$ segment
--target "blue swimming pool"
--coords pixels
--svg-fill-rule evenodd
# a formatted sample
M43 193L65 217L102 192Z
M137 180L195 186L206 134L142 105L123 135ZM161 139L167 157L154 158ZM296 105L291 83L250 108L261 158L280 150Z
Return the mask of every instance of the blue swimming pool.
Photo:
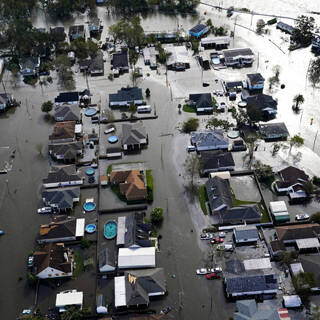
M94 175L95 171L94 168L91 167L86 170L86 174L89 176Z
M116 143L118 140L118 136L112 135L114 136L110 136L108 139L108 142L111 143Z
M94 224L89 224L85 227L85 231L88 233L94 233L96 230L96 225Z
M90 117L96 114L97 113L97 109L93 108L87 108L85 111L85 115L88 117Z
M85 211L90 212L94 210L95 210L96 206L97 205L93 202L89 201L90 202L86 202L83 206L83 207Z
M109 240L114 239L117 234L117 223L115 221L111 220L105 223L104 230L104 237Z

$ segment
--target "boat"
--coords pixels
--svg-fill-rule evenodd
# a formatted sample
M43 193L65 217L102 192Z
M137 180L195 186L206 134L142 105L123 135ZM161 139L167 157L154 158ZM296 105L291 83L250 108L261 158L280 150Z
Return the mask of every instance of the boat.
M8 170L6 169L1 169L0 172L0 174L7 174L8 172Z
M4 231L0 229L0 235L3 235L4 233Z

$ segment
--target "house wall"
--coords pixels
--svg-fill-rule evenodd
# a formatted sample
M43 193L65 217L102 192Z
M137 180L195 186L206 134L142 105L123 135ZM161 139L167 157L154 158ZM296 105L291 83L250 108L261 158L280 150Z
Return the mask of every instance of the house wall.
M129 106L131 101L116 101L114 102L109 102L110 106ZM133 100L132 102L136 105L142 105L143 101L144 100Z
M75 101L61 102L55 102L55 105L58 106L67 105L65 104L70 105L79 104L79 100Z
M227 150L229 146L227 145L217 145L213 146L196 146L198 152L199 151L215 150L219 150L219 149L223 150L223 149Z
M43 183L43 186L46 188L51 188L60 187L76 185L82 185L83 183L83 181L82 180L79 180L75 181L67 181L63 182L47 183Z
M210 169L206 169L202 171L205 173L215 172L222 171L233 171L235 167L234 166L230 166L228 167L222 167Z
M68 277L72 276L72 272L68 273L66 273L60 270L49 267L48 267L36 275L38 278L42 279L55 278Z
M39 244L44 243L52 243L59 242L72 241L76 240L76 237L75 236L71 236L71 237L58 238L44 239L38 239L37 241Z
M255 295L270 294L276 294L277 292L276 288L275 290L270 290L256 291L252 291L236 293L227 293L228 296L231 297L249 296Z

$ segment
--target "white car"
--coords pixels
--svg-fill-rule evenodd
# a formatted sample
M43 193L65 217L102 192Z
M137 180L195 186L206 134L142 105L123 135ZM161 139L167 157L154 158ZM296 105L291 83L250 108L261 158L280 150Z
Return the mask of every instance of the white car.
M201 269L197 269L196 272L197 275L205 275L211 272L211 270L206 268L199 268Z
M115 131L115 128L113 127L111 128L110 128L104 131L104 134L109 134Z
M50 207L41 207L43 208L39 208L38 211L39 214L43 214L50 213L52 212L52 208Z
M219 237L221 238L225 238L226 237L226 233L224 232L219 232Z
M211 272L216 273L222 273L222 268L220 267L215 267L217 268L213 268L212 267Z
M295 219L298 221L307 220L311 217L307 214L303 213L299 214L298 213L295 217Z

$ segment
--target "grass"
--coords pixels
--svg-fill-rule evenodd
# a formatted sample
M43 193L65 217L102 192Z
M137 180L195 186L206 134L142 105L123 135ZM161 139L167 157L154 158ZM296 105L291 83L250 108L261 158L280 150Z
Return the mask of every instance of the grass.
M112 192L116 195L119 199L120 200L124 202L127 202L126 198L125 197L125 196L120 193L120 187L121 186L117 185L112 184L111 187Z
M270 222L269 216L267 211L264 205L262 199L258 204L259 209L262 214L262 217L261 222L263 223Z
M74 255L74 265L73 276L76 277L80 275L84 270L84 262L82 254L78 251L76 251Z
M192 113L196 113L196 108L193 106L189 106L191 105L184 104L182 110L185 112Z
M147 199L149 203L153 202L154 196L154 182L152 174L152 170L146 170L146 175L147 193Z
M107 174L110 174L112 171L112 164L110 164L107 168Z
M207 186L203 185L199 188L198 193L198 197L201 209L206 216L208 213L206 203L208 200L206 189L206 187Z

